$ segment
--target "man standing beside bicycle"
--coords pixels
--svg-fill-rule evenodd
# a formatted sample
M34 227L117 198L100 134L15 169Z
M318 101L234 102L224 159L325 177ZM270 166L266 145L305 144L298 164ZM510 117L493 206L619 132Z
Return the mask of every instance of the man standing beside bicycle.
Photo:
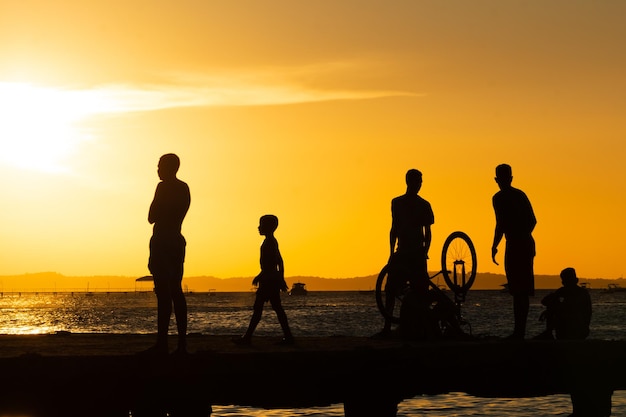
M514 322L514 332L507 339L519 340L524 339L529 308L529 297L534 295L534 271L535 243L532 233L536 224L536 220L531 203L524 192L511 186L512 180L512 168L506 164L496 166L496 175L495 180L500 189L492 198L496 221L492 250L492 260L497 265L496 259L497 247L504 236L506 241L504 264L509 291L513 298Z
M388 264L390 268L385 291L387 309L393 311L395 300L395 295L408 281L412 290L417 298L426 301L429 289L429 278L427 268L428 253L431 242L431 226L434 222L434 215L430 203L418 195L422 185L422 173L416 169L410 169L406 174L406 193L393 199L391 203L392 221L390 233L390 256ZM380 336L388 336L391 332L391 321L386 319Z

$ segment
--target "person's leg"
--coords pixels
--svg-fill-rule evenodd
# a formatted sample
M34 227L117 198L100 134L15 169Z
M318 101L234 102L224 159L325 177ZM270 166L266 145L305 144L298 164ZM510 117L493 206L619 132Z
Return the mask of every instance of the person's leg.
M409 337L418 340L424 340L438 336L438 324L434 316L430 310L431 301L429 290L429 277L426 264L425 255L418 251L411 256L403 258L403 283L405 286L408 279L410 291L403 297L400 315L401 322L400 327L408 327Z
M525 335L527 320L529 309L529 297L534 294L534 275L533 271L534 243L532 240L526 241L513 241L507 240L505 252L505 271L510 292L513 297L514 329L513 333L509 338L516 339L523 339Z
M428 273L426 255L421 251L417 251L414 256L410 261L411 262L410 273L411 280L410 282L412 290L416 291L416 293L420 298L425 299L427 298L430 287L430 277Z
M423 298L417 294L416 290L410 290L403 298L399 316L400 320L398 328L400 337L406 340L427 340L431 335L431 318Z
M284 337L286 341L292 341L293 337L289 326L287 316L282 306L279 292L275 293L277 294L273 294L270 300L271 305L276 314L281 327L283 331Z
M539 321L545 321L546 325L545 330L539 334L533 337L533 339L542 340L554 340L555 320L555 312L556 308L554 305L548 304L546 310L539 316Z
M182 281L184 273L184 264L186 243L183 237L179 242L178 246L172 255L170 269L171 267L171 279L170 283L171 299L176 320L178 339L178 353L185 353L187 346L186 337L188 321L187 314L187 305L182 286Z
M247 330L242 339L250 340L255 330L261 319L265 300L263 296L257 291L255 302L253 308L253 313Z
M168 341L168 332L170 319L172 311L172 302L171 293L166 281L162 276L154 275L155 291L157 299L157 347L158 349L167 351Z
M395 306L395 297L394 292L390 285L387 285L385 289L385 308L389 315L393 315L393 310ZM391 332L391 321L385 318L382 333L387 334Z
M546 324L546 332L549 332L551 335L555 329L557 319L556 314L557 309L553 306L548 306L546 312L545 316Z
M396 297L401 290L403 285L402 282L406 277L404 269L403 271L402 258L396 252L391 260L387 274L387 278L384 289L385 293L385 308L389 315L392 316L395 308ZM385 318L383 330L380 334L383 336L388 336L391 332L392 323L389 319Z
M150 240L150 254L148 264L148 268L153 278L155 294L157 298L157 337L156 350L167 352L167 336L170 318L172 310L171 301L171 295L168 281L167 252L162 241L152 237Z
M174 308L174 312L176 320L177 327L178 341L178 351L186 351L186 337L188 320L187 315L187 305L185 297L181 287L178 284L178 288L176 288L172 296L172 300Z
M527 320L529 309L529 296L525 294L517 294L513 296L514 324L514 328L513 337L523 339L525 335Z

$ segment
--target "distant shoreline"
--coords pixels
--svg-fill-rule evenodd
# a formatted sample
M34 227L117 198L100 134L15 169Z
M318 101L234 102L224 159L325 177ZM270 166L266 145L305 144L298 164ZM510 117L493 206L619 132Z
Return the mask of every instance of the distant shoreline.
M109 293L130 292L135 293L152 292L153 285L150 280L136 281L140 277L117 276L65 276L61 274L51 272L6 276L0 276L0 294L17 293ZM309 276L299 276L285 277L289 286L296 282L306 283L308 291L372 291L375 287L377 275L345 278L328 278ZM217 292L249 292L253 289L251 283L252 277L219 278L208 276L194 276L183 278L183 287L186 292L202 293ZM474 290L500 290L506 279L504 275L487 273L478 273L472 288ZM584 282L591 289L605 289L610 284L617 284L626 287L626 281L622 278L616 279L594 278L580 278L580 282ZM536 289L555 289L561 286L560 278L555 275L536 275L535 280ZM444 278L435 278L434 282L440 285L445 285Z

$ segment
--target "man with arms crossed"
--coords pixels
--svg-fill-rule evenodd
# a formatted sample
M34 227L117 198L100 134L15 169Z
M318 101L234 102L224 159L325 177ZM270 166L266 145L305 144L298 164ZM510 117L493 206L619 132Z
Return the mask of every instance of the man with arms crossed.
M152 237L150 241L150 255L148 267L153 276L157 301L157 345L151 349L154 353L163 354L168 354L168 329L173 306L176 319L178 335L178 347L175 353L186 353L187 310L187 306L184 294L182 290L183 266L185 257L186 242L181 232L182 223L190 205L190 193L188 185L176 177L180 162L178 156L174 154L166 154L160 158L157 171L161 181L157 186L154 198L149 209L148 222L154 224Z

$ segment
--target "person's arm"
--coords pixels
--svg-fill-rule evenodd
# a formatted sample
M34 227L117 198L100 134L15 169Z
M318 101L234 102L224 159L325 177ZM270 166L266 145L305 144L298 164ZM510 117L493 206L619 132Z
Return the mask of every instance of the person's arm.
M154 224L157 220L159 216L158 215L160 207L161 183L159 183L156 188L155 194L152 202L149 209L148 220L150 224Z
M284 262L277 244L276 249L277 269L280 277L284 279Z
M541 300L541 304L547 307L552 306L556 303L558 303L558 302L560 295L559 290L557 290L557 291L549 293Z
M397 239L397 235L395 232L394 228L392 226L392 228L390 231L390 237L389 241L390 245L390 259L393 254L394 254L395 250L396 243Z
M254 286L258 286L260 278L262 273L259 273L252 281L252 285Z
M285 280L284 271L284 263L277 243L276 245L276 255L279 278L281 281L281 290L284 291L288 291L288 286Z
M499 264L496 260L496 255L498 251L498 249L497 248L502 239L504 234L500 227L497 224L495 228L493 242L491 251L492 253L492 260L496 265L500 265Z
M499 211L496 202L496 197L492 198L492 203L496 219L496 224L494 232L494 236L491 250L492 254L492 260L494 264L499 265L499 264L496 260L496 255L498 251L497 247L501 241L504 235L500 220Z
M391 211L392 219L392 223L389 235L390 255L390 260L393 255L394 254L397 240L397 233L395 221L395 210L393 201L392 200Z
M428 259L428 253L430 248L432 236L431 230L431 226L427 224L424 228L424 247L426 259Z
M534 213L534 211L530 202L527 197L527 202L529 210L530 222L529 226L530 228L530 233L532 233L537 223L536 217Z
M183 209L183 218L185 217L189 209L191 200L190 190L187 184L183 182L185 191L184 195L184 199L182 203Z

